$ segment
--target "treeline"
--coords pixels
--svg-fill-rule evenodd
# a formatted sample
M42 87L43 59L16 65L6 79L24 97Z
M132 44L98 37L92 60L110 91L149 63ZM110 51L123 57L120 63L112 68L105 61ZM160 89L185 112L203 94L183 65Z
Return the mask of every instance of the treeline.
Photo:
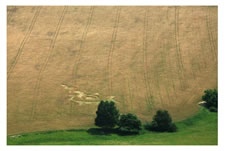
M117 133L122 135L139 134L141 129L143 128L150 131L161 132L175 132L177 131L177 127L174 122L173 124L172 118L167 110L158 110L153 117L152 121L143 125L136 115L130 113L124 114L120 114L119 110L116 107L115 103L112 101L104 101L102 100L98 106L96 113L95 124L96 126L101 127L101 130L97 132L106 133L110 132L113 133ZM205 94L202 96L202 100L204 100L205 106L207 108L211 111L213 112L217 112L218 104L218 96L217 89L209 89L204 91Z

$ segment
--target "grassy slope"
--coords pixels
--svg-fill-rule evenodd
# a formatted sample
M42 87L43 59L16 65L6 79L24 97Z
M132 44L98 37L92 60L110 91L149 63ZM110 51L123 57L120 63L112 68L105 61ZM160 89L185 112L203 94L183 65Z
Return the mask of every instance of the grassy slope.
M109 135L92 135L86 132L86 130L61 131L47 132L37 133L33 133L22 135L22 137L14 138L8 136L8 145L20 144L23 145L29 144L30 145L136 145L195 145L217 145L217 113L212 113L202 108L199 113L192 117L183 121L176 123L179 129L177 133L156 133L145 131L143 130L141 135L135 136L119 136L115 134Z

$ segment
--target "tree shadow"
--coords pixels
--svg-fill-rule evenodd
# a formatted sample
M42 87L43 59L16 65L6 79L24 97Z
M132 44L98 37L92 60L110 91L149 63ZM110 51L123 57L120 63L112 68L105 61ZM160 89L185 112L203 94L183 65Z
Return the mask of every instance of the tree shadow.
M137 135L140 133L135 131L135 132L122 131L117 128L113 129L96 128L91 128L87 130L87 134L88 133L92 135L109 135L116 134L120 136L136 135Z
M87 130L87 134L88 133L92 135L107 135L118 134L118 130L116 129L111 129L97 128L91 128Z

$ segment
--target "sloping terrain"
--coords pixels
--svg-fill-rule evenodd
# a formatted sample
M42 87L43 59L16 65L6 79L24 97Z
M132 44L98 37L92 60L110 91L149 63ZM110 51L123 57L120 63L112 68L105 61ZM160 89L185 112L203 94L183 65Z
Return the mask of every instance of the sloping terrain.
M142 129L139 135L122 136L114 133L110 134L99 133L95 128L95 131L81 129L48 131L40 132L26 133L28 134L9 136L7 138L7 144L10 145L218 145L218 130L217 119L218 115L214 112L210 112L206 109L200 109L200 111L194 115L182 121L176 122L178 129L177 133L172 133L168 132L160 133L152 132Z
M93 125L98 102L102 99L115 101L121 113L131 112L135 114L143 121L150 121L156 109L167 109L175 120L181 120L195 113L198 109L197 102L201 99L204 89L217 87L217 7L149 7L87 6L83 7L79 6L46 7L30 6L9 6L7 10L7 121L8 135L27 132L47 130L79 128L85 128Z

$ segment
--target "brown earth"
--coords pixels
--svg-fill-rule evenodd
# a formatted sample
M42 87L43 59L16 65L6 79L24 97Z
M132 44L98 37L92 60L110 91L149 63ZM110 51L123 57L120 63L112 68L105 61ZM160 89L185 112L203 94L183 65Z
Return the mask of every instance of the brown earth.
M143 122L150 121L156 109L167 109L172 116L174 120L181 120L195 113L199 109L197 104L206 88L217 88L217 33L217 7L132 7L97 6L91 7L55 7L9 6L7 11L7 121L8 135L35 131L78 128L86 128L94 125L95 113L99 100L104 99L114 100L121 113L126 113L130 112L136 114Z

